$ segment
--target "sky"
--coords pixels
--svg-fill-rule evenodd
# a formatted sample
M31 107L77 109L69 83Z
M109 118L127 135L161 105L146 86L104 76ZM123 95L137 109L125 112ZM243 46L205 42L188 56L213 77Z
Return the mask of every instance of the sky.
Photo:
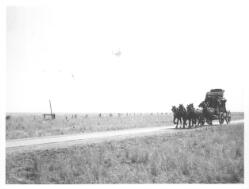
M209 1L205 2L193 1L161 1L157 0L109 1L92 0L90 1L75 1L71 5L66 1L59 4L51 3L39 6L8 6L7 11L7 105L6 112L49 112L49 99L51 100L54 112L169 112L172 105L195 103L196 108L205 97L206 92L214 88L221 88L225 90L225 97L227 101L227 109L234 111L244 111L245 81L248 46L247 10L237 1Z

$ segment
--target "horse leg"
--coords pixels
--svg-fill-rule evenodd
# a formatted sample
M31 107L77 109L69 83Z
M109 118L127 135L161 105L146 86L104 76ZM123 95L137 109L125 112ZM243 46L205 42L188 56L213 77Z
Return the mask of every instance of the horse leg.
M179 126L179 127L182 125L179 125L179 121L180 121L180 124L181 124L181 121L180 118L177 118L177 126ZM178 127L177 127L178 128Z
M194 124L195 128L197 127L196 120L196 118L192 119L194 120Z

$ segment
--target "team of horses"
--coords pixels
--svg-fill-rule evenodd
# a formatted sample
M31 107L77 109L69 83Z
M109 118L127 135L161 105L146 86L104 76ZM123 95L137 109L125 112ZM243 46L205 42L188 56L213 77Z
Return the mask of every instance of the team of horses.
M172 106L173 118L173 123L176 124L176 128L178 128L179 122L185 129L188 124L188 128L195 126L195 127L204 125L205 124L205 120L208 124L212 124L212 117L214 113L215 110L211 108L209 108L207 103L204 101L198 106L202 108L200 109L196 109L193 104L193 103L187 105L185 109L184 104L180 104L177 108L176 106Z

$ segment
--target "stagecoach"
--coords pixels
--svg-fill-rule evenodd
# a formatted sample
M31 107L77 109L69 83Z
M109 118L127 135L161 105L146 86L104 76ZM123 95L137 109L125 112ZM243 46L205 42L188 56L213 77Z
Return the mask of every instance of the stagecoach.
M213 120L218 120L220 124L223 124L225 120L227 124L229 123L231 119L231 115L230 111L227 111L226 106L226 100L223 96L224 94L224 90L220 89L211 89L210 91L206 93L206 95L205 99L199 106L203 108L203 112L205 119L206 122L211 125Z

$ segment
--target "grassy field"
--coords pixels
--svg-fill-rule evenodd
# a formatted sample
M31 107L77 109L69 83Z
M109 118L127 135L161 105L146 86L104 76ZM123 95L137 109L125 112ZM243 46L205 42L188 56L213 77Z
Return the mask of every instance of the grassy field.
M58 114L55 120L45 120L42 118L42 114L9 114L6 123L6 140L15 139L31 137L35 137L55 135L72 134L90 132L100 131L115 130L133 128L150 127L159 126L163 126L172 125L172 114L168 113L139 114L119 114L101 114L101 116L98 114ZM232 120L243 119L244 117L243 113L232 113Z
M44 120L41 115L21 114L17 114L11 115L10 119L6 120L6 139L12 139L32 137L36 137L53 135L74 134L80 133L101 131L114 130L133 128L144 127L150 127L157 126L168 125L172 124L172 115L163 113L165 114L157 113L159 114L119 114L101 114L101 118L98 114L58 114L55 120Z
M242 112L232 112L231 115L231 119L233 120L237 120L244 119L244 113Z
M6 153L6 183L65 183L69 184L74 183L244 183L244 124L239 125L219 126L212 126L200 129L190 130L182 130L173 134L165 134L160 136L146 137L132 139L80 146L74 146L69 148L44 150L30 152L14 153Z

